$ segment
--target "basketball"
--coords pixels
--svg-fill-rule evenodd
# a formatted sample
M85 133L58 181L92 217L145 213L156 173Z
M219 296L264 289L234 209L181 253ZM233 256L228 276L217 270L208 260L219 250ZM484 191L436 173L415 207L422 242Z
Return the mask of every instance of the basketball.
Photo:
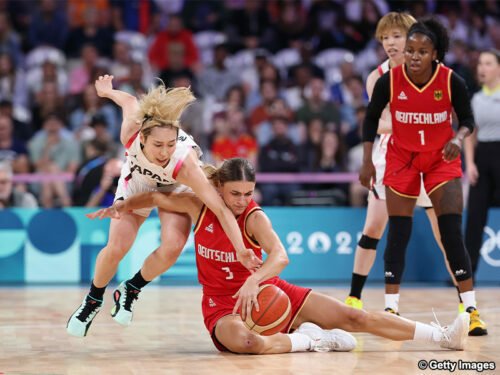
M260 286L257 299L259 306L259 311L256 311L255 306L253 306L250 314L248 314L244 322L249 329L257 334L266 336L276 334L286 327L291 318L291 304L289 299L285 292L275 285L265 284Z

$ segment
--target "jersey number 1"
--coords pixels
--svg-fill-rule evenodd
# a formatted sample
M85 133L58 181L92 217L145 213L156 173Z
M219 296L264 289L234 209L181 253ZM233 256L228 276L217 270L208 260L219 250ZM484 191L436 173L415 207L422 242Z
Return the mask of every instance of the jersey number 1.
M425 145L424 130L421 130L417 132L420 134L421 138L421 145Z
M222 270L227 272L228 274L229 275L225 278L228 280L234 279L233 278L233 273L231 272L229 267L222 267Z

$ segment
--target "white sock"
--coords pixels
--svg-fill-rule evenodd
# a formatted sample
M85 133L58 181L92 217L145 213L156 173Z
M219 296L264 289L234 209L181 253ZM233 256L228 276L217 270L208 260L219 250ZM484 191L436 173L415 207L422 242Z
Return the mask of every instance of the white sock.
M399 293L395 293L397 294L385 294L385 306L386 308L390 308L394 310L394 312L398 312L399 304Z
M291 334L285 334L290 338L292 349L291 347L291 352L297 352L310 351L312 342L311 338L306 335L301 333L296 332Z
M415 331L413 340L423 342L440 342L442 335L441 331L436 328L426 324L418 322L416 322Z
M473 307L475 310L476 308L475 295L475 291L470 291L466 292L460 293L460 296L463 302L463 304L466 311L468 309L466 308Z

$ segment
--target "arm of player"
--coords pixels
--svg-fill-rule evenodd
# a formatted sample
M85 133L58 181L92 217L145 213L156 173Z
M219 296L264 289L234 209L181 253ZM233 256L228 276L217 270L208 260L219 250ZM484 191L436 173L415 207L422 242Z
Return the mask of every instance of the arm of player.
M363 163L360 172L359 180L363 186L369 189L371 188L372 181L376 181L376 173L372 158L373 143L375 139L377 131L379 118L383 111L389 101L390 93L390 81L389 74L387 73L378 79L375 85L372 98L368 106L367 111L363 125L362 139L363 141Z
M392 133L392 127L391 116L390 112L389 105L386 105L379 119L378 124L377 134L388 134ZM366 83L366 90L370 101L371 100L375 84L380 77L380 73L379 73L378 69L374 69L367 78Z
M134 195L125 200L117 200L112 206L98 210L92 213L86 214L87 217L94 219L98 217L100 219L107 217L116 219L120 219L122 215L127 213L132 210L148 207L157 206L171 212L188 213L195 222L201 210L202 204L198 198L192 194L182 194L154 192L143 192Z
M476 185L479 175L479 174L475 160L475 149L477 142L477 129L475 128L472 134L464 139L464 148L466 172L469 181L472 185Z
M453 71L450 78L450 85L452 97L452 105L457 115L459 124L458 126L458 130L452 139L449 140L445 145L442 151L444 160L448 162L455 160L459 156L462 149L463 140L473 132L474 128L474 119L465 81Z
M243 285L232 298L238 298L233 311L233 315L237 312L239 308L242 319L246 319L246 314L251 312L252 304L255 304L256 310L259 310L257 299L259 286L262 282L280 274L285 267L289 264L289 260L286 251L277 234L273 229L271 222L265 213L261 211L256 211L247 218L246 227L247 234L256 240L268 255L266 260L256 272L249 276Z
M238 259L244 266L251 271L255 271L262 264L262 260L258 259L252 249L246 249L244 242L235 217L223 201L212 184L208 180L204 174L198 163L198 158L195 151L191 150L182 165L176 178L178 182L192 188L192 189L201 201L216 215L224 230L234 247L236 251Z
M98 96L110 99L122 108L123 121L121 128L120 137L121 143L125 146L133 135L140 130L141 124L137 122L136 115L138 108L139 108L137 99L133 96L123 91L113 89L112 84L113 76L105 75L100 77L95 81L95 85Z

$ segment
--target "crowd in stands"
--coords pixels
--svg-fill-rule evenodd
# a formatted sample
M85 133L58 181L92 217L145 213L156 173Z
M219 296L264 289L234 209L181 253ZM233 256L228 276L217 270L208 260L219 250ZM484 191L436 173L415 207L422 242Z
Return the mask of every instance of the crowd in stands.
M368 101L363 82L369 72L386 59L384 51L374 37L376 25L381 16L392 10L409 12L417 18L435 13L449 28L453 41L446 63L466 80L471 93L477 90L475 68L479 51L500 45L500 1L302 0L233 0L209 1L187 0L40 0L34 1L0 0L0 207L39 204L45 208L75 205L89 206L110 204L125 153L119 141L121 112L113 103L97 96L93 83L99 75L113 74L115 88L140 96L160 79L169 87L191 86L198 99L184 114L181 125L203 148L205 161L218 165L226 158L237 156L248 158L259 172L357 172L361 164L360 128ZM302 204L305 198L312 204L363 205L365 191L356 184L290 184L260 184L259 189L263 205ZM13 174L32 172L55 173L68 172L76 174L74 182L49 181L33 184L12 184Z

